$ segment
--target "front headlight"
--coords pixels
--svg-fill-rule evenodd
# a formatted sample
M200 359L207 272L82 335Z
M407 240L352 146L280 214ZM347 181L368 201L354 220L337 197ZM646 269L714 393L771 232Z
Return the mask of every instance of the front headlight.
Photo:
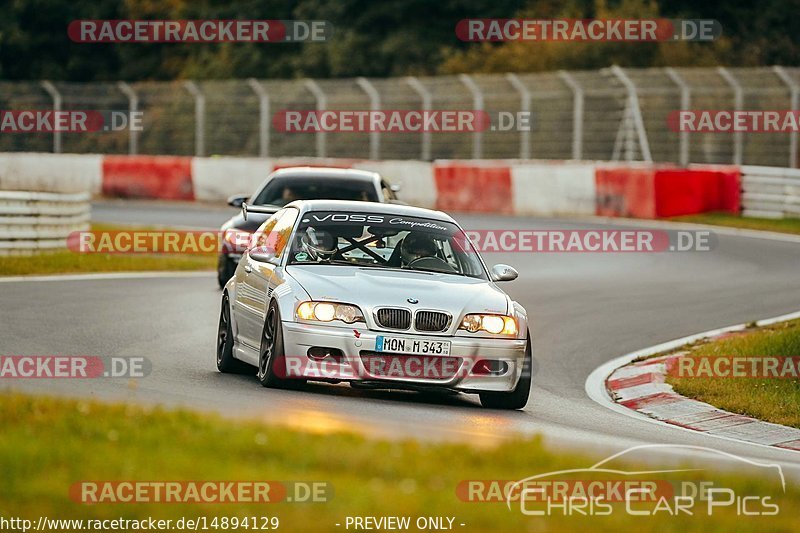
M296 313L297 317L304 320L314 320L324 322L330 322L334 320L339 320L348 324L364 321L363 314L356 305L322 302L307 301L301 303L297 308Z
M497 315L469 314L464 317L459 328L472 333L482 330L492 334L516 335L518 331L516 320L512 316Z

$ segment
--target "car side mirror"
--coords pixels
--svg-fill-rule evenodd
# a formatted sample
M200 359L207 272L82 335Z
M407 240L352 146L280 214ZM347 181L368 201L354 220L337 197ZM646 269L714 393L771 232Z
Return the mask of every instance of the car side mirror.
M248 198L248 196L236 195L230 196L227 200L227 204L232 207L241 208L244 203Z
M511 281L517 279L518 273L513 267L503 264L498 264L493 266L491 270L491 274L492 280L498 282L507 281Z
M277 262L275 256L275 248L257 243L262 235L263 234L257 232L250 236L250 245L246 253L250 256L250 258L261 263L269 263L276 264Z
M248 252L250 258L256 261L261 262L276 264L278 263L276 256L275 251L266 247L259 247L251 248Z

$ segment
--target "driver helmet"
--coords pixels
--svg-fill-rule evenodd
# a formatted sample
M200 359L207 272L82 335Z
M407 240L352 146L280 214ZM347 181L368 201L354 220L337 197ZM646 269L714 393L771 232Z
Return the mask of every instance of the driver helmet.
M302 236L301 241L301 245L303 249L313 261L326 260L330 260L337 250L337 242L333 235L325 231L317 231L314 227L309 227Z
M433 239L430 235L423 233L411 233L403 239L401 246L401 256L406 265L413 261L422 257L432 257L437 255L437 247Z

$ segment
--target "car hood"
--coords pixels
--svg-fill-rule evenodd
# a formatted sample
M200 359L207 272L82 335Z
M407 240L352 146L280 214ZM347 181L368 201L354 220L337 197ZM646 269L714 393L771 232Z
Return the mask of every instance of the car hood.
M221 228L222 232L228 229L236 229L253 233L272 215L266 214L249 213L246 221L240 211L237 215L233 216L224 223ZM282 208L279 207L275 207L275 213ZM258 206L261 207L268 207L266 206Z
M448 311L456 317L466 313L484 312L506 314L509 310L509 299L504 292L488 281L449 274L419 272L395 269L330 265L291 265L285 271L296 280L314 300L332 300L359 305L363 310L383 306L413 307L421 309L432 309ZM409 299L418 300L418 304L410 304Z

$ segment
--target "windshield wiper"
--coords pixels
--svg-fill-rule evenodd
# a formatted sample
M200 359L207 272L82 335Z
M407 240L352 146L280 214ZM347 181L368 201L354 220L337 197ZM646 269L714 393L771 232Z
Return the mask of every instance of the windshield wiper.
M473 277L466 274L455 271L447 271L432 269L428 269L415 267L413 268L405 268L402 270L408 271L431 272L431 273L448 274L468 277Z
M377 267L379 268L383 268L383 265L376 263L371 263L373 264L368 263L352 262L347 260L341 259L335 259L328 262L328 264L346 265L348 266L373 268Z

